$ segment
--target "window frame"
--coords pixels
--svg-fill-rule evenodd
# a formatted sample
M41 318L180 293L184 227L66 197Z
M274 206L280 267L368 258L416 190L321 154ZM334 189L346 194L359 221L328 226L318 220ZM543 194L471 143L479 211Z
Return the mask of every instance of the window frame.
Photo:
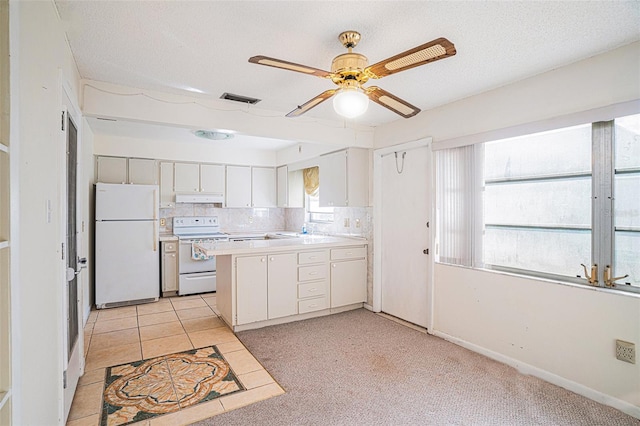
M318 188L318 191L316 191L315 195L310 195L305 192L305 217L307 222L312 223L329 224L334 223L335 219L335 212L333 207L319 207L319 194L320 188ZM330 216L330 218L324 219L321 218L325 216ZM313 208L312 205L318 205L317 209ZM330 212L324 210L331 210Z
M483 174L474 173L471 179L480 181L479 185L473 181L468 184L478 188L468 202L472 209L470 213L479 219L480 224L469 229L473 255L469 266L460 261L461 265L473 268L514 274L520 276L550 280L555 282L576 284L597 289L618 290L627 293L640 294L640 286L617 282L607 287L603 281L604 267L610 264L613 275L621 275L627 272L613 270L615 266L615 199L614 195L616 170L615 165L615 119L607 121L596 121L591 123L591 172L558 173L557 175L539 176L484 180ZM515 227L545 230L563 229L574 230L574 227L550 226L521 226L502 224L486 224L483 216L485 184L492 185L517 182L577 179L591 177L591 227L575 227L575 231L591 231L591 265L598 265L598 283L594 285L588 284L580 274L574 277L545 272L483 263L484 248L482 243L485 227ZM485 141L472 146L477 152L469 166L481 171L484 169L484 155L478 155L487 143L500 140L500 139ZM447 264L457 264L453 262L443 262L436 258L436 263ZM540 132L532 132L519 135L526 136L535 134ZM559 126L556 130L573 126ZM640 170L633 169L629 173L636 173ZM636 113L621 115L619 118ZM617 174L627 173L626 169ZM618 229L619 232L626 229Z

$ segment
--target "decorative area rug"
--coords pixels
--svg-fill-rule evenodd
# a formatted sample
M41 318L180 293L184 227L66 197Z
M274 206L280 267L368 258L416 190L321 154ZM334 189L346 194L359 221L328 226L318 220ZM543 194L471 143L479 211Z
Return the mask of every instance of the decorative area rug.
M169 413L245 389L215 346L211 346L107 368L101 420L101 426L124 425Z

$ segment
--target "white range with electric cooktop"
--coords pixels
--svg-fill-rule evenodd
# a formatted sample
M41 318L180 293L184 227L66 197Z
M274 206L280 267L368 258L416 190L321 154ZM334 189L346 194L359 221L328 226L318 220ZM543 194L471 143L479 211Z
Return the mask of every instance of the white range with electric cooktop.
M178 295L184 295L216 291L216 261L215 256L207 257L193 255L193 244L197 242L214 243L220 241L229 241L228 235L221 232L217 216L209 216L205 217L173 217L173 234L179 238L178 264L179 279L178 284Z

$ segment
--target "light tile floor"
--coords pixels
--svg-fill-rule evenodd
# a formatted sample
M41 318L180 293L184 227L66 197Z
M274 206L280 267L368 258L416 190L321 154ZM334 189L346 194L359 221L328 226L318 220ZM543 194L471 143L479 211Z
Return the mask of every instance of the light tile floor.
M92 311L84 330L86 363L84 375L80 378L67 424L71 426L99 426L106 367L212 345L216 345L238 378L247 390L222 397L168 414L137 423L144 426L189 424L231 410L284 393L281 388L217 315L215 293L182 297L163 298L158 302L141 305Z

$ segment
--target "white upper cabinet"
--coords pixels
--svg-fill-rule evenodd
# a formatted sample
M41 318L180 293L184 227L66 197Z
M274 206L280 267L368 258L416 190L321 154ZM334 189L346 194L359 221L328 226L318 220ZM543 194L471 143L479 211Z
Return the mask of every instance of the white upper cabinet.
M170 162L160 162L160 208L170 208L175 207L175 192L173 188L174 182L174 163Z
M302 170L288 171L288 166L281 166L276 169L277 203L277 207L304 207L304 186Z
M174 168L174 192L179 193L200 192L200 177L199 164L195 163L180 163L176 162Z
M350 148L322 156L320 160L320 193L319 204L323 207L363 207L369 205L369 150L360 148Z
M252 173L251 177L252 183L252 207L276 207L276 172L274 168L260 167L252 167Z
M252 181L251 174L251 167L247 166L226 166L226 207L251 207L251 185Z
M223 165L209 164L200 164L200 188L202 193L212 193L224 195L225 189L225 168Z
M281 166L276 169L276 181L277 191L276 195L278 207L288 207L288 166Z
M98 156L96 160L96 182L123 184L149 184L154 185L158 184L158 176L157 161L153 159L131 158L120 157Z
M124 184L128 182L127 177L127 158L119 157L113 157L99 156L96 160L96 182Z
M226 166L226 207L276 207L276 172L274 168L266 167L232 166Z
M128 183L135 184L141 184L158 185L158 170L157 161L152 159L128 158Z

